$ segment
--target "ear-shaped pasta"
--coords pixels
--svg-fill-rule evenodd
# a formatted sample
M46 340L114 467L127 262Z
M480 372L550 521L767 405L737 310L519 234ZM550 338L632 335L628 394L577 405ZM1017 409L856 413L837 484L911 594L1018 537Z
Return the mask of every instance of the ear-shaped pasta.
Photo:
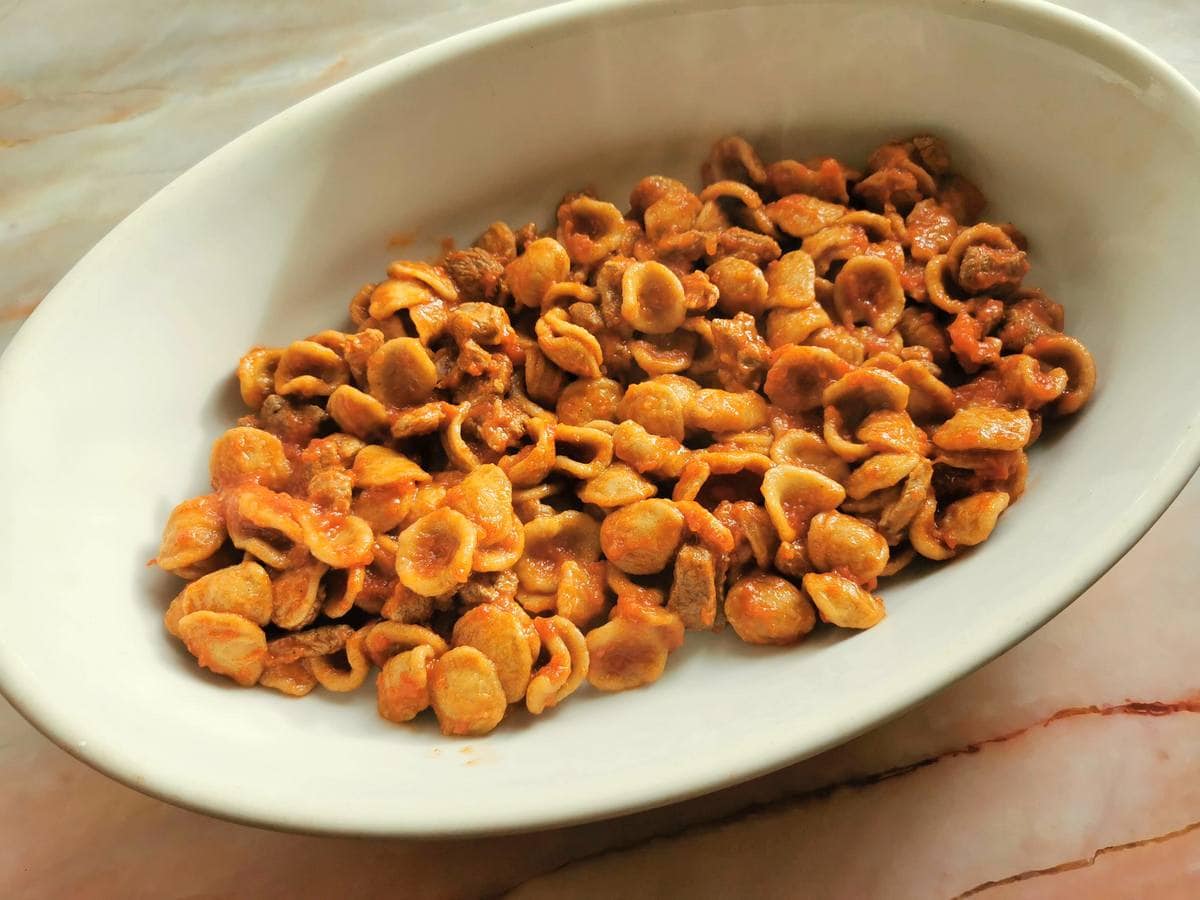
M803 238L816 233L822 229L835 223L847 213L847 208L839 204L827 202L806 194L789 194L766 206L765 211L769 219L783 232L793 237Z
M599 561L601 548L600 527L592 518L578 511L569 511L539 518L525 523L525 552L513 568L523 589L530 592L549 594L554 592L558 585L561 566L570 559L583 564Z
M687 311L683 287L678 276L659 262L648 261L634 263L626 268L621 281L621 314L624 320L635 329L650 334L666 334L674 331L683 324Z
M646 429L634 422L627 421L620 424L612 435L614 455L640 473L669 478L677 478L692 454L677 441L650 434Z
M388 433L390 422L387 410L381 402L374 397L350 385L341 385L329 397L326 408L330 415L342 430L366 440L378 439Z
M782 645L795 643L811 631L816 624L816 613L812 604L800 589L783 578L762 572L754 572L734 582L725 596L724 609L727 621L741 639L747 643Z
M735 544L733 535L729 528L722 522L707 508L692 500L684 499L675 501L675 506L684 517L686 527L702 544L720 554L727 554L733 551Z
M604 562L581 563L574 560L565 560L560 567L560 579L554 600L554 611L580 628L595 620L605 609L605 578L607 566Z
M510 532L512 524L512 484L499 466L488 464L476 469L447 491L444 502L446 506L459 512L476 525L480 532L479 542L482 547L490 546L504 539Z
M688 402L684 410L684 419L689 427L716 433L750 431L768 423L767 405L762 396L752 391L734 393L717 389L702 389Z
M814 470L795 465L775 465L763 475L762 492L767 512L781 540L794 541L800 536L809 519L816 513L835 509L845 499L845 491L839 483Z
M501 538L485 547L481 546L477 548L473 558L472 566L475 572L485 573L502 572L513 567L523 554L525 543L525 531L521 521L513 512L509 517L504 534Z
M801 344L807 341L814 333L831 325L831 320L823 307L815 303L810 306L802 308L777 308L769 311L766 318L766 339L769 347L775 351L789 344Z
M887 565L889 558L889 546L883 535L861 520L836 512L817 513L811 520L807 536L807 555L813 567L820 572L837 572L851 578L861 585L872 585Z
M578 379L569 385L558 395L555 411L560 422L569 425L584 425L597 420L618 422L617 412L625 389L620 383L609 378Z
M895 546L903 539L910 524L919 512L930 493L933 472L931 463L922 457L904 480L898 496L884 507L878 517L878 528L890 545Z
M865 231L860 225L847 222L843 220L833 225L828 226L803 239L801 250L812 258L816 275L824 275L834 262L846 260L865 253L869 245L869 240Z
M971 406L960 410L933 432L932 439L935 445L945 450L956 451L990 450L1007 451L1023 449L1030 441L1032 433L1032 421L1029 413L1026 409L1010 410L999 407Z
M946 544L936 520L937 501L935 497L928 496L908 527L908 537L913 549L923 557L937 561L949 559L955 555L955 550Z
M376 679L377 709L380 716L389 721L401 723L410 721L430 706L429 675L438 652L429 644L421 644L412 649L397 654L386 661Z
M820 347L788 345L773 354L771 366L767 374L763 390L772 403L787 412L798 414L820 408L826 388L849 371L851 366L830 350Z
M668 335L653 335L631 342L630 351L635 362L650 376L657 376L681 373L693 365L699 340L695 333L681 330Z
M304 660L304 665L322 687L333 692L344 693L354 691L364 683L370 670L370 663L363 650L363 641L374 625L367 625L350 635L341 650L325 655L310 656Z
M865 461L844 480L847 496L857 500L898 484L912 472L920 462L920 457L913 453L877 453Z
M554 468L576 478L585 480L596 476L611 463L613 455L613 437L600 429L592 427L560 425L554 428L555 449L556 453Z
M803 576L804 589L818 610L821 620L842 628L863 629L871 627L883 619L886 613L883 601L847 578L837 574L823 574L811 573Z
M581 195L561 203L557 210L558 230L558 240L565 249L572 261L585 266L595 265L620 248L625 234L625 221L619 209L612 204Z
M572 323L564 310L556 308L549 310L538 319L535 328L540 350L561 369L582 378L597 378L601 376L602 350L596 338L584 328Z
M236 372L239 384L239 391L244 403L250 408L256 410L261 406L266 397L275 392L275 373L283 354L281 349L254 347L243 356L239 362Z
M483 735L494 729L504 717L508 703L495 666L481 651L469 646L459 646L450 650L436 659L429 672L429 693L431 702L443 734L450 736Z
M296 504L288 495L275 493L257 486L248 486L239 489L227 499L225 511L227 528L233 545L276 569L283 569L302 564L308 557L304 532L297 518Z
M428 401L437 383L437 372L429 353L418 339L402 337L388 341L372 354L367 363L367 375L370 394L385 404L398 407L410 406Z
M232 613L258 625L266 625L271 619L273 599L271 582L265 570L255 562L247 562L210 573L189 584L172 601L164 617L164 624L171 634L179 636L179 622L190 613L201 611Z
M683 639L683 624L677 615L667 610L634 602L618 608L608 623L590 631L586 638L589 662L588 679L592 686L602 691L618 691L632 689L658 680L664 672L669 652L679 646Z
M371 293L368 304L370 317L381 322L403 310L409 310L427 303L436 298L436 295L428 285L421 281L409 278L387 280L377 285Z
M726 257L710 265L706 272L707 277L716 288L718 293L717 303L722 311L731 316L744 312L754 315L760 315L766 310L769 290L768 282L761 269L752 262L734 257Z
M712 630L715 624L718 604L718 565L714 553L706 547L689 545L681 548L675 560L672 583L666 607L679 616L685 628L693 630Z
M743 181L756 185L763 185L767 179L767 172L753 148L745 138L733 134L720 139L714 143L706 160L701 167L702 179L706 185L727 180Z
M646 499L609 513L600 527L600 544L608 561L625 572L632 574L651 574L662 571L670 562L683 537L684 517L672 502L662 499Z
M855 433L855 437L874 452L902 452L924 454L929 451L929 442L925 433L917 427L907 412L887 409L871 412L860 424Z
M523 697L530 682L532 667L541 643L527 614L516 604L499 605L484 604L465 611L456 623L453 632L453 646L474 646L494 663L507 703L517 702Z
M955 406L953 391L938 378L931 364L913 360L902 362L892 373L910 388L907 410L915 421L922 422L946 418L952 414Z
M955 549L960 546L975 546L988 538L994 529L999 517L1009 505L1009 494L998 491L989 491L975 494L950 504L943 515L940 529L942 537L947 546Z
M258 681L259 685L274 689L288 696L301 697L311 692L318 683L301 661L282 663L268 660Z
M771 466L771 460L766 455L751 451L711 449L695 452L680 474L673 495L675 501L699 500L710 506L725 500L740 500L758 497L761 491L762 476Z
M1041 362L1024 353L1001 357L994 372L985 374L980 380L988 375L998 376L1005 400L1030 410L1037 410L1055 401L1067 390L1069 383L1068 373L1062 367L1045 368Z
M766 270L767 293L766 306L770 309L801 309L813 306L816 300L815 289L816 269L812 257L804 249L786 253L768 266Z
M283 351L276 368L274 382L275 393L286 396L310 397L327 396L337 387L349 381L349 368L340 355L328 347L310 340L295 341Z
M584 637L571 621L560 615L547 618L540 617L533 620L534 627L548 656L548 661L534 672L525 694L526 706L530 713L537 715L556 705L575 691L587 676L589 668L588 648Z
M184 615L178 622L177 632L189 651L202 667L230 678L243 687L254 685L262 674L267 658L265 634L257 624L235 613L201 610Z
M749 229L765 234L771 235L775 234L774 226L763 207L763 201L757 192L747 184L733 180L721 180L708 185L700 192L699 199L704 205L711 205L724 200L723 206L733 220Z
M1025 353L1044 364L1063 369L1067 374L1067 387L1053 407L1058 414L1065 415L1077 412L1089 399L1094 390L1096 381L1096 370L1092 356L1085 346L1077 340L1065 335L1044 335L1025 348Z
M657 492L657 487L624 463L614 463L589 480L577 490L577 494L582 501L606 509L611 509L632 504L637 501L653 497Z
M443 268L419 261L398 260L388 264L387 271L389 278L402 281L407 280L418 282L426 286L440 299L451 302L459 300L456 285Z
M217 495L209 494L184 501L173 509L164 528L156 561L160 568L188 577L219 551L227 538L227 533L221 501Z
M467 518L453 509L443 508L426 514L402 531L397 540L396 571L401 583L410 590L423 596L435 597L445 593L466 582L472 570L472 564L478 541L478 528Z
M348 613L365 586L367 567L357 566L341 570L334 570L328 573L325 580L325 599L321 611L327 617L333 619L340 618Z
M622 420L630 420L636 422L653 434L671 438L682 442L685 435L683 404L676 393L666 384L647 381L630 385L618 407L618 417Z
M534 439L534 443L500 459L498 464L514 487L531 487L542 483L553 468L556 456L554 428L547 419L540 417L531 417L526 419L525 424L527 434Z
M850 372L825 389L823 400L825 405L823 435L828 446L843 459L851 462L863 459L873 451L866 444L853 442L853 435L870 413L880 410L904 410L908 404L909 388L905 383L886 371L874 368L862 368Z
M482 462L463 436L463 426L471 412L472 404L468 401L457 406L446 422L440 436L442 445L450 462L461 472L469 472L483 464Z
M325 592L321 581L329 566L312 559L306 564L283 571L272 578L273 608L271 619L279 627L289 630L304 628L314 621L321 609Z
M820 436L804 429L792 428L780 432L770 444L769 456L772 461L778 464L795 465L812 469L836 481L845 483L851 472L847 463L831 451Z
M405 456L386 447L375 445L368 445L358 452L354 459L353 472L356 486L361 488L382 487L402 483L423 483L431 481L431 476L420 467Z
M866 321L877 333L886 334L895 327L905 306L905 295L895 268L885 260L875 256L861 255L848 260L843 266L834 281L834 305L842 324L848 326Z
M210 474L213 487L217 490L248 484L258 484L273 490L280 490L286 483L292 472L279 437L257 428L240 426L228 430L215 441L210 456Z
M365 633L362 648L369 662L377 667L382 667L393 657L403 652L423 646L429 646L437 656L447 651L450 646L438 634L423 626L392 621L383 621L375 624Z
M511 293L519 305L540 309L546 291L552 284L566 280L570 270L570 259L566 250L555 239L541 238L527 245L523 253L505 267L505 279Z
M313 556L334 568L346 568L371 563L374 535L369 524L357 516L317 510L311 507L299 506L296 517L301 527L304 544Z

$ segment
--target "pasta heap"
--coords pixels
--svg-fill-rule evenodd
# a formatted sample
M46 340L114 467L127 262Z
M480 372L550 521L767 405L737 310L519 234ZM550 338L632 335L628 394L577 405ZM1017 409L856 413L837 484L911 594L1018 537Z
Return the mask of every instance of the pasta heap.
M470 249L445 252L438 263L393 262L386 280L363 287L350 303L353 332L326 330L281 348L255 347L237 365L241 396L252 412L216 441L211 454L212 492L179 504L166 525L157 564L190 582L165 612L165 625L204 666L243 685L262 684L293 696L359 688L375 668L379 715L403 723L431 707L446 735L486 734L519 702L537 716L570 696L584 681L617 692L657 681L687 631L731 630L749 644L794 644L821 622L848 629L870 628L885 616L876 583L915 559L947 560L984 541L1025 485L1028 449L1045 419L1079 411L1093 390L1096 372L1086 347L1063 333L1063 307L1021 283L1028 269L1025 238L1011 225L979 222L985 199L969 181L953 173L942 141L923 136L880 146L860 173L829 157L764 165L744 138L717 141L704 167L701 192L659 175L636 183L627 213L585 192L564 197L552 232L494 222Z

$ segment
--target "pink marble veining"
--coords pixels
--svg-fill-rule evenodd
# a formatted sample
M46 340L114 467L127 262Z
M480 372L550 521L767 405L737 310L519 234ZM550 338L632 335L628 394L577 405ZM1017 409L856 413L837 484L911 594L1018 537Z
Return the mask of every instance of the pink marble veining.
M1095 587L1043 629L984 668L895 720L825 754L736 788L618 820L528 835L459 842L358 841L283 834L222 822L144 797L95 773L46 741L7 706L0 707L0 808L7 810L0 843L0 896L33 898L422 896L474 897L516 888L515 896L651 896L1099 898L1200 896L1200 688L1194 660L1200 613L1193 596L1200 579L1200 486L1194 481L1147 537ZM263 117L365 66L471 25L542 4L520 0L449 4L434 12L409 0L359 0L344 4L260 3L252 12L235 2L142 4L107 0L102 30L62 0L0 2L0 347L60 275L122 215L192 162ZM1130 5L1107 0L1068 4L1124 29L1200 79L1200 11L1162 0Z

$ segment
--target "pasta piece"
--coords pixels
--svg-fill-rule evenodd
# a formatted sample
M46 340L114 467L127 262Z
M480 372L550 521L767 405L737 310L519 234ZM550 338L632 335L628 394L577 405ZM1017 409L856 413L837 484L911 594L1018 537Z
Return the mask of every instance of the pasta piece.
M539 715L575 692L587 676L589 669L589 653L585 638L571 621L561 616L534 618L533 624L548 658L547 662L534 672L525 694L526 706L530 713Z
M622 291L621 314L625 321L635 329L650 334L665 334L673 331L681 326L686 316L686 307L683 287L677 275L661 263L651 261L635 263L626 269L622 278Z
M264 626L271 620L274 600L271 581L263 567L252 561L218 570L189 583L172 601L164 617L165 626L172 635L180 636L179 623L186 616L194 612L204 611L236 614L259 626Z
M672 502L661 499L646 499L616 510L605 517L600 529L600 544L605 556L613 565L630 574L652 574L662 571L671 560L682 539L684 526L684 517Z
M185 501L173 509L164 528L156 561L161 568L187 578L203 574L204 563L214 558L228 537L220 497L212 493Z
M256 624L236 613L199 610L183 616L177 623L178 635L201 666L221 675L227 676L242 686L253 686L263 672L267 655L264 631Z
M540 631L536 630L528 615L517 604L483 604L466 611L455 624L453 631L453 647L470 646L482 652L494 665L508 703L515 703L523 698L530 683L532 667L541 644Z
M566 280L570 267L570 257L561 244L550 238L541 238L530 243L521 254L505 267L505 279L514 298L518 304L529 307L540 308L545 294L550 285Z
M816 620L816 613L812 604L801 590L782 578L761 572L755 572L742 578L730 587L725 599L724 610L729 624L744 642L756 644L791 644L801 639L814 628Z
M804 589L816 607L821 620L842 628L863 629L872 627L885 617L885 608L881 599L865 590L857 584L841 575L809 573L803 576Z
M210 457L210 472L213 488L217 490L249 484L257 484L272 490L283 488L291 474L291 467L285 455L282 443L276 436L260 429L249 427L236 427L227 431L214 443Z
M396 570L400 583L413 592L428 597L438 596L466 582L470 574L478 540L478 528L462 514L452 509L439 509L425 515L401 532L397 541Z
M430 700L443 734L450 736L470 736L486 734L499 724L506 712L507 700L495 666L483 653L471 646L458 646L435 659L429 672L428 684Z

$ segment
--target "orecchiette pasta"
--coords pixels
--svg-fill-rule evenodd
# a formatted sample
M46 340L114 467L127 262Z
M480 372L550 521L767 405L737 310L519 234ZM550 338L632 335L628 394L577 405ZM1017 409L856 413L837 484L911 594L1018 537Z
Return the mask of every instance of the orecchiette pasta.
M377 712L389 722L405 723L431 709L445 735L484 735L516 707L541 716L588 683L603 692L633 689L659 680L687 631L730 631L749 644L793 644L818 627L869 628L886 615L877 584L916 559L950 560L986 540L1025 488L1030 447L1053 421L1078 412L1096 390L1096 364L1083 344L1064 333L1064 308L1023 281L1030 267L1026 239L1012 226L980 221L984 196L951 168L945 144L925 135L883 145L857 171L830 157L764 163L742 137L718 140L703 167L703 190L653 175L634 185L627 210L583 191L562 198L553 229L492 223L473 245L428 262L397 261L350 300L351 332L325 330L280 347L252 347L235 368L239 391L250 413L213 442L210 491L178 504L167 518L156 563L187 582L165 611L164 623L201 665L242 685L262 684L289 696L357 690L374 670Z

